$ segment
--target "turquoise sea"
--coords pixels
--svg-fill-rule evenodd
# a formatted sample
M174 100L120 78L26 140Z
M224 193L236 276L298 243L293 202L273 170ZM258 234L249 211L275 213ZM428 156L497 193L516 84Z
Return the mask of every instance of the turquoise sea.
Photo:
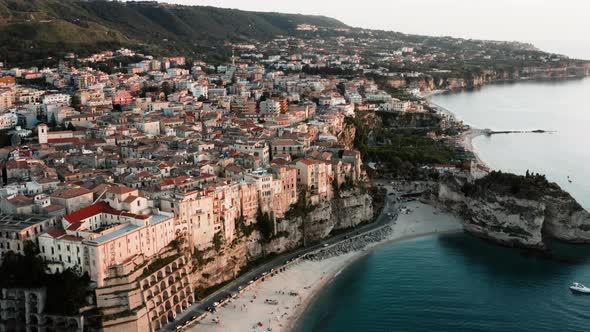
M296 328L298 332L359 331L507 331L590 331L590 296L573 295L567 288L572 281L590 283L590 246L551 243L552 257L532 256L520 250L500 247L461 233L452 235L437 235L404 241L385 246L353 263L342 271L331 284L320 292ZM590 79L559 82L533 82L487 86L477 91L432 96L434 102L453 111L458 118L475 127L497 130L556 130L554 134L514 134L475 138L474 145L481 158L493 168L519 173L529 170L545 174L571 193L585 208L590 206L590 150L586 144L590 130L590 105L588 101ZM568 175L574 180L571 184L567 179Z
M590 321L590 296L573 295L567 288L573 280L590 281L590 265L586 262L590 254L590 246L559 246L560 259L549 259L529 256L518 250L501 247L460 233L459 234L430 236L404 241L387 246L358 260L348 267L327 287L319 293L317 299L307 310L296 331L332 332L343 331L399 331L403 332L420 331L493 331L497 332L528 331L588 331Z

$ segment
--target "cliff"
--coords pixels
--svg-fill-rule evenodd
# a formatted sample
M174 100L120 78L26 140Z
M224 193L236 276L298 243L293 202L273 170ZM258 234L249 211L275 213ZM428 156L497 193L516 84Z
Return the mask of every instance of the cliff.
M264 239L257 230L248 236L240 237L232 243L226 244L219 250L210 249L202 252L193 252L195 280L197 292L232 279L243 269L248 269L267 257L300 247L303 243L304 235L306 244L317 242L329 236L333 231L349 228L372 220L374 216L372 196L357 189L340 192L340 197L328 201L324 201L315 206L306 216L282 220L276 224L275 235L270 241Z
M468 182L466 178L450 176L443 177L432 193L432 199L463 218L465 230L476 236L489 239L500 244L519 247L544 248L544 239L549 237L573 243L590 243L590 214L577 203L574 198L553 183L549 183L541 176L537 175L525 177L497 172L493 173L473 183Z

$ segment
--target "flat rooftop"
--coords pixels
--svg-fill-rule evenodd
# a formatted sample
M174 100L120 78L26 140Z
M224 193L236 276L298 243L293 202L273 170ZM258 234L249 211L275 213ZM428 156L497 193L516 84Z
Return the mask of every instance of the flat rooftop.
M30 227L45 221L52 219L54 217L50 217L38 215L20 215L4 214L0 214L0 229L6 231L8 230L13 231L19 231Z

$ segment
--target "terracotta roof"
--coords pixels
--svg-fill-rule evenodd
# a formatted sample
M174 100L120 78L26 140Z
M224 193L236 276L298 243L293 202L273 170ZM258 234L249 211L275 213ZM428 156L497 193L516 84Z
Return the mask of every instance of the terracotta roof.
M47 234L54 238L58 238L66 234L67 233L63 230L58 228L52 228L47 231Z
M23 206L32 205L33 203L33 199L19 194L7 200L10 202L10 203L16 206Z
M107 191L114 194L120 195L136 191L136 189L124 186L111 186Z
M58 190L54 191L51 195L51 197L67 199L76 197L92 193L90 190L80 187L76 188Z
M308 165L312 165L316 163L316 161L308 159L300 159L296 161L299 162L300 162L304 164L310 166Z
M80 143L80 139L78 138L60 138L56 139L48 139L48 144L65 144L69 143L73 144L76 143Z
M58 211L63 209L65 212L65 207L56 204L52 204L44 207L43 206L43 210L49 213L52 212Z
M94 204L76 211L63 217L72 224L68 228L68 230L74 230L78 229L81 225L81 221L88 218L102 213L106 213L114 215L120 215L132 217L138 219L148 219L148 216L140 215L135 214L115 209L111 207L108 203L104 202L99 202Z

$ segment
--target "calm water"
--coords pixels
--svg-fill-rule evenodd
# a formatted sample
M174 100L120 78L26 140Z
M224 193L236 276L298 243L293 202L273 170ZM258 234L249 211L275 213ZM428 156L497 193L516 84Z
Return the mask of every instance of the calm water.
M590 296L575 296L566 287L573 281L590 282L590 246L571 246L551 244L559 258L569 259L550 260L523 255L520 251L501 247L461 234L424 237L386 246L348 266L318 297L299 324L297 331L399 331L403 332L424 331L525 331L590 331ZM451 110L461 119L475 127L499 130L556 130L555 134L516 134L477 138L474 142L477 152L492 168L519 173L529 170L545 174L571 193L586 207L590 207L590 150L586 144L586 133L590 133L590 79L553 83L523 83L488 86L478 91L434 96L433 101ZM574 181L571 185L567 180L568 174Z
M499 247L463 234L431 236L401 242L381 249L357 261L348 267L326 288L320 293L316 301L309 307L303 320L299 322L298 331L336 332L341 331L493 331L498 332L525 331L587 331L590 323L590 296L579 296L571 294L567 287L573 280L590 281L590 266L585 263L570 263L525 256L518 250ZM564 255L589 258L588 247L562 247L559 251Z
M590 78L582 80L551 82L532 82L513 84L491 85L476 91L432 96L432 101L454 112L457 117L476 128L489 128L495 130L532 130L536 129L555 130L555 134L520 134L496 135L489 137L479 137L474 140L474 147L482 159L492 168L522 174L529 170L547 175L549 179L558 183L575 197L585 208L590 208L590 147L586 144L590 130ZM573 183L568 183L567 176L572 177Z

